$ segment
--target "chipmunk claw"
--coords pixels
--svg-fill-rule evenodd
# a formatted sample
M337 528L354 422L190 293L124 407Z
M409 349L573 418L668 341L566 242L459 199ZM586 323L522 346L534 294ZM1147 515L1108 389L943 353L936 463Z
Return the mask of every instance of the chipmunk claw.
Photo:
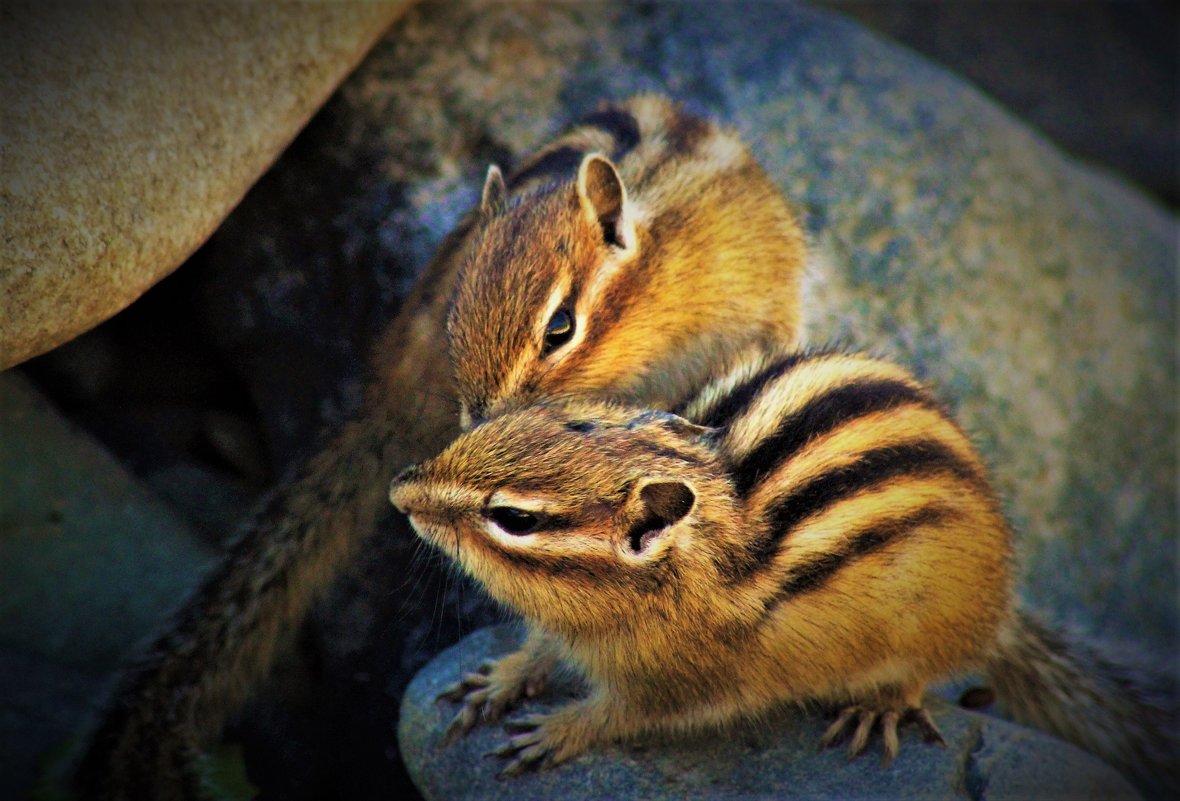
M925 741L945 747L945 741L928 711L920 707L909 707L902 710L889 707L883 709L866 706L852 705L843 709L821 738L819 748L823 750L839 743L851 730L851 737L848 747L848 756L850 760L860 755L866 749L875 726L879 724L883 743L882 765L889 765L897 755L900 745L898 726L907 723L916 723Z
M506 684L495 675L496 662L485 662L474 672L466 673L460 681L447 687L437 696L437 700L444 700L463 703L461 708L442 735L441 742L444 747L453 743L481 723L496 721L513 705L527 688L516 684Z
M510 759L497 775L497 778L510 778L530 769L543 769L552 765L554 753L538 729L532 728L526 732L512 737L504 745L492 752L498 757Z
M548 716L541 714L530 714L516 717L505 721L504 727L507 731L514 732L526 732L535 731L541 727L546 720Z
M464 735L472 729L479 723L483 716L484 703L483 696L467 701L451 721L441 738L441 744L445 747L451 745L460 737Z
M491 668L491 664L486 662L477 667L477 672L467 672L459 681L447 686L436 697L436 702L444 700L453 701L463 701L471 690L485 688L489 686L491 682L489 675Z
M490 752L490 755L509 760L496 777L502 779L511 778L529 770L544 770L566 760L571 754L565 754L561 739L548 729L553 723L552 715L532 714L511 719L503 725L513 735L500 747Z

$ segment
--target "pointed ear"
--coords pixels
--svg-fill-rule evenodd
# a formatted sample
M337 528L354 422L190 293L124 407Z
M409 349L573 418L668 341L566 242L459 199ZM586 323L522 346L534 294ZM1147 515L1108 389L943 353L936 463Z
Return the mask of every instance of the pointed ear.
M695 494L687 484L679 480L659 478L649 480L642 484L638 491L639 508L637 520L628 532L629 545L634 553L642 553L669 527L683 519L692 509L695 503Z
M632 227L625 215L626 190L615 166L610 160L601 154L591 153L584 157L578 170L577 189L580 205L591 220L601 227L604 239L610 245L625 249L634 245Z
M486 220L491 219L504 211L507 207L507 188L500 168L492 163L488 168L480 204L480 214Z
M673 433L685 438L707 439L714 433L715 429L693 423L686 419L671 412L652 410L643 412L627 423L627 429L633 429L648 424L657 424L661 425Z

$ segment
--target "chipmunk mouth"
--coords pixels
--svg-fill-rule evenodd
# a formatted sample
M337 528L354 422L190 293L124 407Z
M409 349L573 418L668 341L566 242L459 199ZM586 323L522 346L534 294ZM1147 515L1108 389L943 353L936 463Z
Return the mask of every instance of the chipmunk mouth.
M424 511L413 511L408 514L408 519L416 534L426 542L440 548L451 549L457 549L460 538L459 528L454 524L454 520L449 516L434 515Z

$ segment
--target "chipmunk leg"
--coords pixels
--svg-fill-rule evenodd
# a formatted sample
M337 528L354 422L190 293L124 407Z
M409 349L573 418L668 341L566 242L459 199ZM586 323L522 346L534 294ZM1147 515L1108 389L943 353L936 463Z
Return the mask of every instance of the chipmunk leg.
M871 701L844 707L837 718L826 731L820 742L820 750L839 744L851 731L848 753L850 759L862 753L867 746L875 726L879 725L883 743L883 764L888 766L896 756L900 745L898 731L899 724L916 723L926 742L945 746L945 740L928 712L922 705L921 700L924 688L919 687L895 692L888 692Z
M541 692L550 673L558 661L557 651L551 640L540 631L532 630L519 649L498 660L490 660L481 664L476 672L465 674L460 681L448 687L438 696L438 700L462 701L463 706L443 734L442 742L444 746L450 744L481 722L494 722L523 697L533 697Z

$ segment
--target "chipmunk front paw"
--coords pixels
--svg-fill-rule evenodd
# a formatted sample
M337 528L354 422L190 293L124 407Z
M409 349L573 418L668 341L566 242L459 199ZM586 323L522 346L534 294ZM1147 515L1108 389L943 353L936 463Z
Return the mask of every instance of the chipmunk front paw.
M530 769L544 770L566 761L585 750L590 740L590 732L584 719L568 706L550 714L533 714L510 720L505 723L505 728L511 733L515 732L505 745L487 754L509 759L497 778L510 778Z
M463 702L463 706L444 732L442 740L444 746L452 743L481 722L494 722L523 697L533 697L541 692L545 685L550 663L536 659L534 654L522 651L517 651L499 660L483 662L475 672L465 674L460 681L448 687L439 695L437 699Z

